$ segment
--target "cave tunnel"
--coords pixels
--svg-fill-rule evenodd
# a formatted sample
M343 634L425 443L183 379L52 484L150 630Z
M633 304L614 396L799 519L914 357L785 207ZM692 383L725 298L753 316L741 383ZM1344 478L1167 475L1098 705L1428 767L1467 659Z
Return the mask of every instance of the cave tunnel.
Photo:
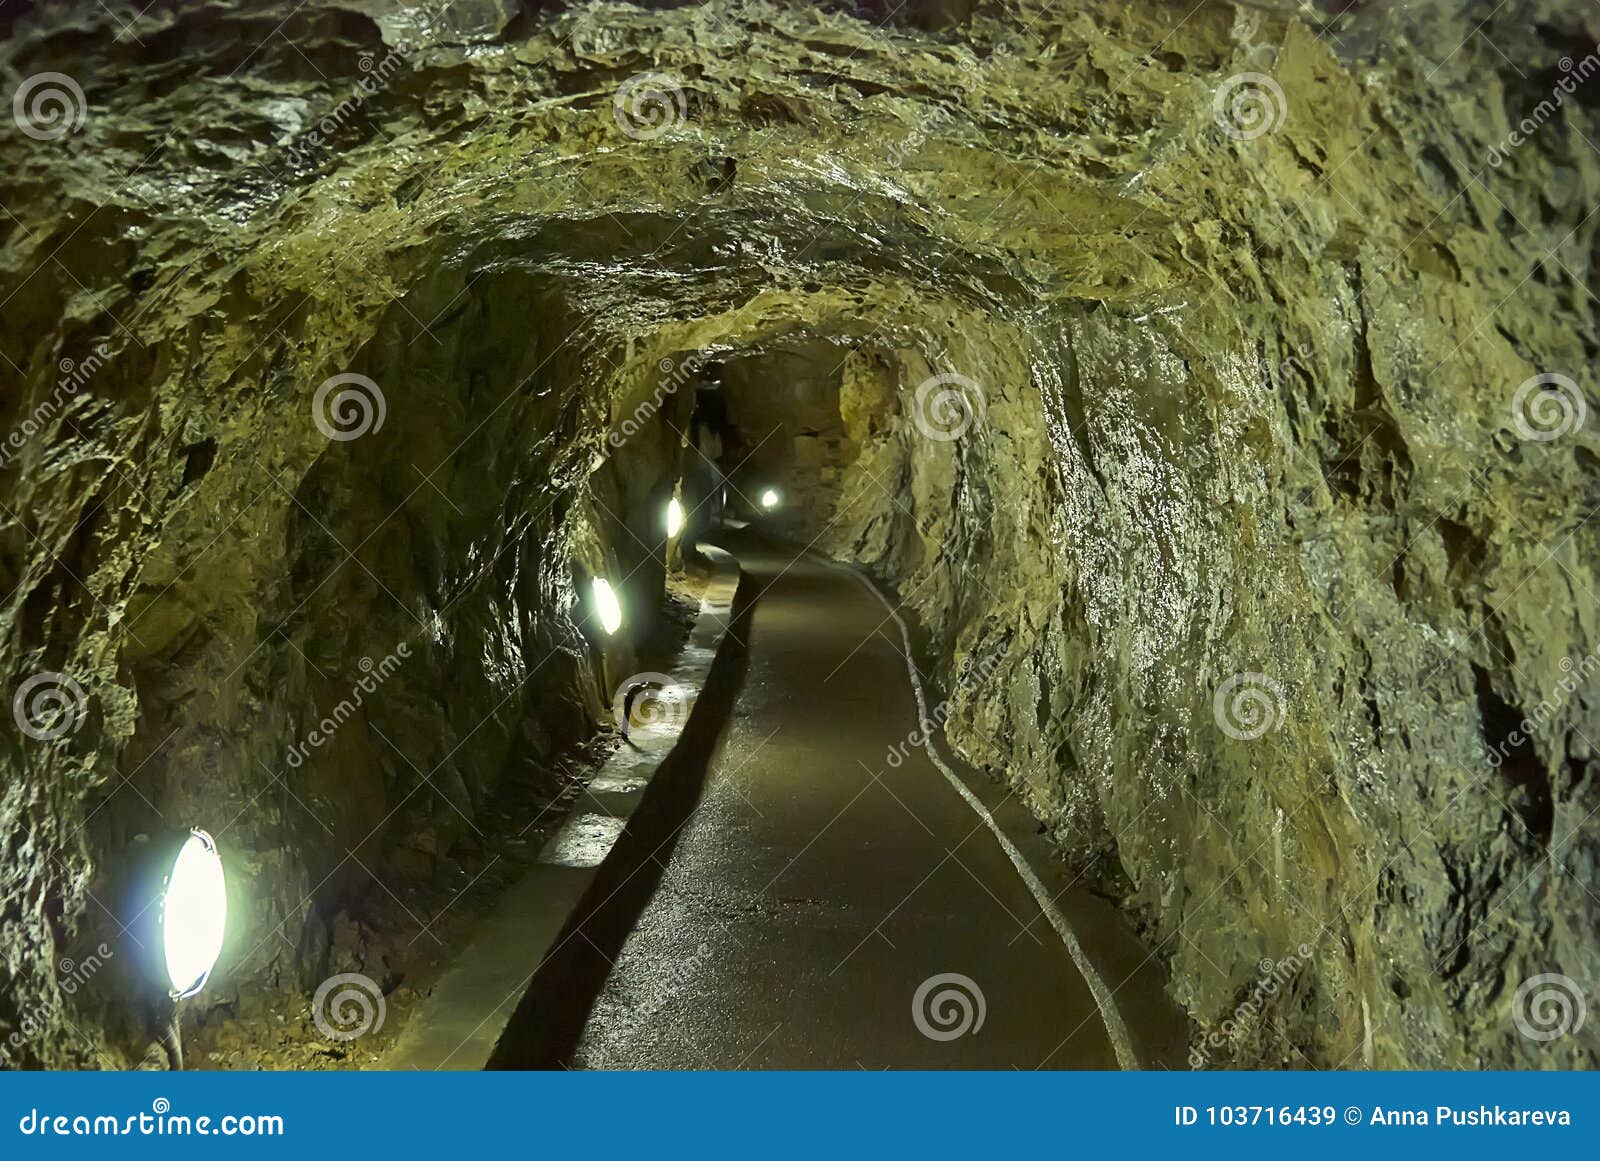
M7 3L0 38L10 108L0 178L0 670L10 711L0 752L0 1065L27 1070L1019 1069L1590 1069L1600 1058L1600 794L1592 741L1600 736L1600 437L1596 437L1597 9L1551 0L1485 6L1157 0L651 3L428 0Z

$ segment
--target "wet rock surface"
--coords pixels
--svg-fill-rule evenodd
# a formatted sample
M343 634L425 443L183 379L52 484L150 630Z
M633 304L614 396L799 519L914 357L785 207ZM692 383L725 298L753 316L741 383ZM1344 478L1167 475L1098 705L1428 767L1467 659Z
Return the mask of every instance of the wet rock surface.
M680 5L233 1L110 11L92 3L7 7L1 53L15 117L0 122L0 374L5 376L0 508L0 670L9 697L43 673L68 706L3 734L0 1053L22 1065L136 1064L149 1041L125 887L147 837L170 825L213 828L233 859L238 931L204 1004L316 986L349 913L389 883L436 874L515 761L548 762L592 736L650 628L648 616L606 641L584 603L591 575L620 577L627 609L651 609L664 586L658 512L677 475L706 470L686 440L697 382L717 363L736 391L836 382L839 428L799 424L818 446L771 463L804 473L803 539L875 567L920 622L956 750L1017 788L1054 837L1138 917L1204 1039L1208 1063L1418 1066L1594 1064L1596 1025L1547 1040L1519 1033L1530 978L1557 973L1591 999L1600 980L1593 742L1598 737L1594 255L1596 18L1587 7L1513 0L1496 10L1271 4L916 3L899 12L747 0ZM58 966L106 940L120 952L87 988ZM1243 1020L1264 965L1297 964ZM46 73L65 103L37 103Z

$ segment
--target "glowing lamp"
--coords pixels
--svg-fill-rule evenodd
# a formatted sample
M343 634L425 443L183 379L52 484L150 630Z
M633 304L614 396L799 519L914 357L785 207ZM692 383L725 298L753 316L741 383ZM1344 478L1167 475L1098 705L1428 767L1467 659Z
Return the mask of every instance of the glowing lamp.
M603 578L594 578L592 585L595 607L603 629L608 635L614 633L621 627L623 616L621 605L609 582Z
M206 983L222 949L227 913L226 887L222 863L214 840L206 831L193 828L179 849L168 875L161 907L162 945L172 998L177 1000L193 995Z
M669 538L677 536L681 531L685 522L685 514L681 502L674 496L668 501L665 518L667 534Z
M770 511L778 506L780 498L778 492L774 489L769 488L762 491L759 497L759 501L762 508Z

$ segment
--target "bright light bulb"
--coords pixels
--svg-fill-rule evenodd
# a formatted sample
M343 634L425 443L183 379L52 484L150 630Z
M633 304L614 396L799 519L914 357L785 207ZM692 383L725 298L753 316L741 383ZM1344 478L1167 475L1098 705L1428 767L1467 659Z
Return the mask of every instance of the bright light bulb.
M682 505L677 498L673 497L668 502L666 510L666 531L669 538L677 536L684 526L685 516Z
M608 581L603 578L594 578L592 587L595 605L603 628L608 635L616 632L621 626L623 619L622 609L617 597Z
M214 840L204 830L194 829L180 848L170 873L162 905L162 926L165 961L174 1000L195 994L204 985L222 949L227 907L224 871Z
M769 488L765 490L761 493L759 498L761 506L765 509L770 510L776 508L779 502L779 496L777 491Z

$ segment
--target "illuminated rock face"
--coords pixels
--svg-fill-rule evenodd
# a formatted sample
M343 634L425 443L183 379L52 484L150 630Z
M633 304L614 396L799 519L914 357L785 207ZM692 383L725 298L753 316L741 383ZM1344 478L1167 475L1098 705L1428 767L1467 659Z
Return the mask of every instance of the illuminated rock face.
M209 1001L319 979L334 918L381 874L425 872L477 814L509 760L542 760L595 729L629 643L597 648L583 600L591 575L621 576L624 606L650 608L663 578L651 546L672 479L696 463L680 442L708 363L727 364L731 396L793 392L785 512L898 586L928 634L956 748L1015 788L1072 857L1139 918L1202 1034L1233 1029L1207 1062L1423 1065L1595 1063L1597 1023L1548 1042L1518 1032L1518 985L1541 973L1600 982L1592 741L1600 737L1594 388L1595 88L1561 89L1592 65L1596 19L1529 2L1409 29L1372 13L1311 30L1267 4L1207 5L1181 24L1159 3L913 4L889 28L810 4L724 3L656 10L458 1L443 22L424 4L235 2L146 15L124 36L95 4L8 9L4 53L15 79L58 72L65 136L33 88L3 134L0 348L6 360L0 669L8 696L56 691L66 709L4 735L0 1054L21 1064L127 1063L141 1052L132 970L95 990L51 966L108 934L142 835L164 824L208 826L228 854L246 946L227 949ZM816 423L817 392L838 389L838 422Z

